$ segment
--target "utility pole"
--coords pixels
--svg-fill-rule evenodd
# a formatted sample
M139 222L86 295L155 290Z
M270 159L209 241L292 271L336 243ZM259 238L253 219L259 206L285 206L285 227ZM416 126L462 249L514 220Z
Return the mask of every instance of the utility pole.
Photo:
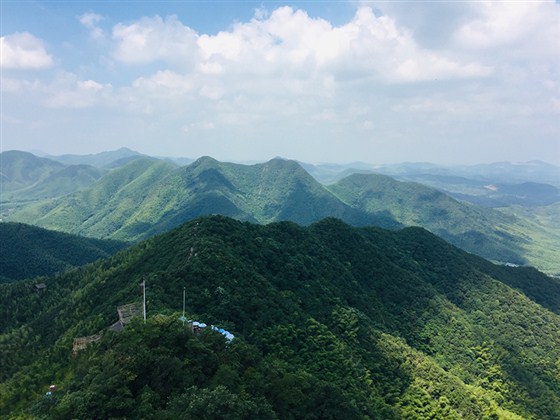
M142 285L143 285L143 318L145 324L146 322L146 283L144 278Z
M186 287L184 287L183 290L183 311L182 316L178 319L181 320L183 323L184 326L186 320L185 313L185 301L186 291Z

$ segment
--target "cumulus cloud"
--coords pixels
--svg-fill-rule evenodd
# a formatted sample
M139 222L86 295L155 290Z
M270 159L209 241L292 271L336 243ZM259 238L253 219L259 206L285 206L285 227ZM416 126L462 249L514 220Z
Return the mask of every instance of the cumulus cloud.
M258 74L289 75L316 77L317 73L346 77L361 77L365 75L393 82L411 82L441 78L457 78L487 76L492 69L478 63L463 63L419 47L409 32L397 26L393 20L386 16L377 17L369 6L360 8L349 23L336 27L323 19L310 17L303 10L294 10L287 6L275 10L264 19L256 18L249 22L235 25L233 30L212 36L203 34L198 40L201 60L199 64L202 70L211 69L215 73L222 74L227 71L245 71Z
M197 122L213 115L212 127L267 124L277 124L278 120L297 118L309 127L333 124L355 125L358 130L371 131L374 127L369 111L362 111L371 94L382 84L400 85L435 80L448 80L487 77L493 68L472 60L465 60L421 47L410 32L388 16L377 16L370 7L360 7L348 23L337 26L324 19L311 17L304 10L282 7L269 12L259 8L251 20L234 24L226 30L213 34L199 34L174 17L146 17L131 23L114 25L112 32L114 44L113 57L122 64L136 67L147 64L160 70L135 78L129 86L114 90L115 102L121 104L121 109L150 116L160 115L181 120L182 130L193 132L207 128Z
M194 81L192 77L177 73L170 70L166 70L162 71L159 71L151 77L141 77L135 80L132 85L132 87L145 89L153 92L162 91L166 94L183 94L192 91L194 88Z
M182 24L175 15L164 19L156 15L155 17L146 17L130 25L120 23L113 27L112 36L117 44L114 53L114 58L122 62L130 64L144 64L159 60L171 63L185 64L192 61L195 50L197 35L192 29Z
M112 84L103 84L93 80L81 80L72 74L64 74L52 83L41 87L45 94L46 98L46 105L51 108L64 108L77 109L90 107L102 101L109 99L112 92Z
M48 68L52 66L53 60L46 50L43 41L27 32L24 32L0 37L1 66L6 69L30 69L35 70Z
M82 15L78 17L80 23L90 30L90 36L94 39L101 39L105 38L105 34L102 28L100 28L98 24L100 23L103 18L101 15L94 13L89 12Z
M560 8L553 0L542 0L511 2L498 2L488 0L474 3L472 6L475 17L458 28L454 36L455 40L460 46L471 49L504 49L515 45L515 52L519 54L521 48L524 54L539 52L557 55L560 36Z
M213 35L204 34L200 35L173 16L164 19L158 16L142 19L129 25L118 24L113 29L113 38L117 43L114 55L116 59L129 64L147 63L159 60L172 64L183 63L193 63L196 72L210 76L241 74L263 77L293 77L303 79L326 75L345 77L362 77L366 75L391 82L413 82L438 78L459 78L487 76L492 69L476 62L462 62L432 51L425 50L418 46L409 32L397 26L393 20L386 16L377 17L370 7L361 7L351 22L341 26L335 26L322 18L311 18L304 10L296 10L286 6L267 14L259 10L251 21L234 25L230 30Z
M188 132L186 137L210 139L217 145L225 138L265 139L283 145L285 138L299 138L293 142L302 144L312 138L325 138L325 146L335 138L369 145L383 140L390 147L392 139L431 140L434 144L443 138L464 139L467 135L476 136L482 121L519 138L527 133L533 138L543 133L542 117L557 111L560 95L557 54L560 7L553 2L536 0L529 2L474 2L446 3L445 28L437 21L436 35L428 33L439 13L440 3L420 2L428 21L411 24L398 13L391 13L392 4L379 4L383 11L367 6L359 7L347 21L337 24L291 7L256 10L252 19L235 23L217 33L199 33L174 16L154 16L118 23L104 33L101 29L103 18L93 12L77 17L94 38L101 38L110 49L108 56L87 55L91 62L74 69L74 75L63 78L48 71L38 74L39 81L3 80L2 90L15 97L25 90L36 94L34 102L54 108L80 108L102 106L122 113L123 121L128 117L151 124L171 139ZM53 64L42 42L28 34L35 43L2 38L3 51L13 51L19 44L24 51L42 51L46 66ZM513 121L528 120L526 131L508 132ZM114 76L113 85L99 81ZM550 133L558 127L549 121ZM408 6L396 4L409 14Z

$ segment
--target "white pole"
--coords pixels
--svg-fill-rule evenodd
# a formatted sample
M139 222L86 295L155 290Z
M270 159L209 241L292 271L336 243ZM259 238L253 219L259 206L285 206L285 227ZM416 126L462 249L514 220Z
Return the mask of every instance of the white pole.
M146 289L145 291L146 286L145 284L145 280L143 280L143 316L144 324L146 321Z
M185 299L186 293L186 289L184 286L183 295L183 312L182 316L183 322L183 326L185 323Z

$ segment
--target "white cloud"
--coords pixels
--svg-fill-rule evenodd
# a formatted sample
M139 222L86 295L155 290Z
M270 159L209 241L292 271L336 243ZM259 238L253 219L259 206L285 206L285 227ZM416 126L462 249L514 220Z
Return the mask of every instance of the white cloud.
M188 27L183 25L174 15L163 19L156 15L153 19L146 17L131 25L118 24L113 28L112 35L117 44L113 55L115 59L128 64L143 64L161 60L168 63L183 64L190 63L193 59L193 55L196 51L196 33Z
M190 28L184 25L174 16L163 19L158 16L142 19L129 25L118 24L113 29L113 38L117 43L114 55L116 59L129 64L149 63L160 60L172 65L193 63L195 72L210 76L243 75L247 77L312 79L320 75L344 78L369 76L394 82L412 82L442 78L448 79L487 76L491 68L475 62L463 62L432 51L425 50L418 46L409 32L397 26L393 20L386 16L377 17L369 7L361 7L349 23L336 27L322 18L310 18L305 11L293 9L287 6L276 9L269 16L259 10L251 21L234 25L229 31L222 31L215 35L197 34Z
M515 1L493 1L487 0L471 4L477 17L463 25L456 31L454 38L458 45L471 49L498 49L511 53L518 54L523 50L523 55L538 53L558 55L560 32L560 6L551 0ZM512 51L508 51L509 47L513 47Z
M195 122L185 126L181 128L184 132L188 133L192 131L205 130L214 130L216 127L214 122L208 121L204 121L200 122Z
M36 80L31 81L29 80L18 79L6 77L3 77L0 86L0 91L8 93L21 93L27 91L35 90L40 84L40 82Z
M362 149L351 159L365 157L372 144L383 145L386 156L397 156L403 149L414 159L417 152L427 153L432 145L438 152L442 144L468 143L475 137L482 143L493 138L542 138L550 142L558 132L557 113L559 108L560 84L558 73L559 5L552 2L465 2L445 4L445 24L435 21L440 2L422 3L430 22L411 25L398 14L389 14L390 7L380 2L384 14L362 6L345 23L335 23L286 6L273 10L258 9L251 20L238 22L213 34L198 33L175 17L146 17L107 28L103 45L88 44L94 51L83 50L87 63L80 62L66 73L44 72L34 74L35 80L17 80L12 73L2 81L2 91L16 103L30 102L59 109L91 107L92 114L104 108L115 112L99 112L100 118L107 118L107 133L118 130L115 139L165 137L170 145L181 136L190 139L189 145L203 152L207 141L213 145L205 154L225 153L226 142L240 159L244 153L277 148L270 155L290 155L281 148L291 147L292 156L304 159L297 151L306 150L310 156L319 149L327 160L329 154L336 160ZM107 22L98 14L88 13L77 17L93 37L104 36L100 25ZM42 42L37 39L36 47L53 63ZM71 66L79 60L67 58L60 63ZM57 57L71 50L64 46L55 52ZM438 25L434 34L427 34L429 25ZM17 44L8 38L10 48ZM128 121L120 127L116 121Z
M350 74L359 77L365 75L395 82L411 82L439 78L474 77L485 76L491 71L488 67L475 63L461 63L434 52L424 50L416 44L410 33L398 27L392 19L386 16L376 17L371 8L367 7L360 8L351 22L335 28L328 22L319 18L310 18L304 11L283 7L272 12L270 16L263 20L255 19L248 23L238 24L229 32L222 32L214 36L202 35L198 42L205 63L218 63L224 73L224 68L239 69L259 74L304 76L313 77L320 72L346 77Z
M100 28L98 24L103 20L102 16L98 14L89 12L79 16L80 23L90 30L90 36L94 39L101 39L105 38L105 34L102 28Z
M45 103L50 108L64 108L77 109L90 107L97 104L102 100L106 106L111 100L112 84L103 84L93 80L79 80L74 74L63 74L51 84L42 87L46 99Z
M133 87L138 88L146 89L152 92L164 91L161 93L175 95L190 92L194 89L194 82L189 75L184 75L168 70L163 71L159 71L151 77L142 77L135 80L132 85Z
M6 69L31 69L35 70L48 68L52 66L53 60L46 50L43 41L27 32L24 32L0 37L1 66Z

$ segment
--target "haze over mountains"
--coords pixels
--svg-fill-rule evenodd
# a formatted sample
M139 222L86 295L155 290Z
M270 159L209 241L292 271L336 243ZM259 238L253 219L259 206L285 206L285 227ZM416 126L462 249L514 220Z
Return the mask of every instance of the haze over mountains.
M478 206L452 198L444 190L409 182L401 182L386 176L366 172L364 166L352 169L330 164L327 172L326 167L305 165L315 178L296 162L277 158L265 163L250 165L219 162L209 157L201 158L185 167L171 161L147 157L126 149L89 156L62 156L60 160L73 163L69 165L21 152L3 152L2 207L3 218L90 237L137 241L167 230L195 217L210 214L220 214L243 220L260 223L287 220L306 225L327 217L336 217L355 226L375 225L388 228L416 225L424 227L463 249L502 263L529 264L551 273L560 273L560 233L553 222L553 209L558 200L558 188L554 185L535 182L554 178L555 167L535 162L516 166L518 171L511 175L516 182L525 179L531 182L503 184L511 165L499 164L506 171L497 176L492 165L477 168L478 175L469 180L465 167L457 169L465 176L425 175L428 171L437 172L443 170L432 165L403 165L400 171L410 178L437 178L450 189L459 190L470 183L470 193L462 195L486 200L498 199L477 194L475 185L483 184L504 192L501 197L502 205L518 196L517 208L509 205L505 212ZM330 185L320 184L316 179L325 179L329 171L331 177L336 171L341 179ZM542 214L540 218L531 216L538 213Z

